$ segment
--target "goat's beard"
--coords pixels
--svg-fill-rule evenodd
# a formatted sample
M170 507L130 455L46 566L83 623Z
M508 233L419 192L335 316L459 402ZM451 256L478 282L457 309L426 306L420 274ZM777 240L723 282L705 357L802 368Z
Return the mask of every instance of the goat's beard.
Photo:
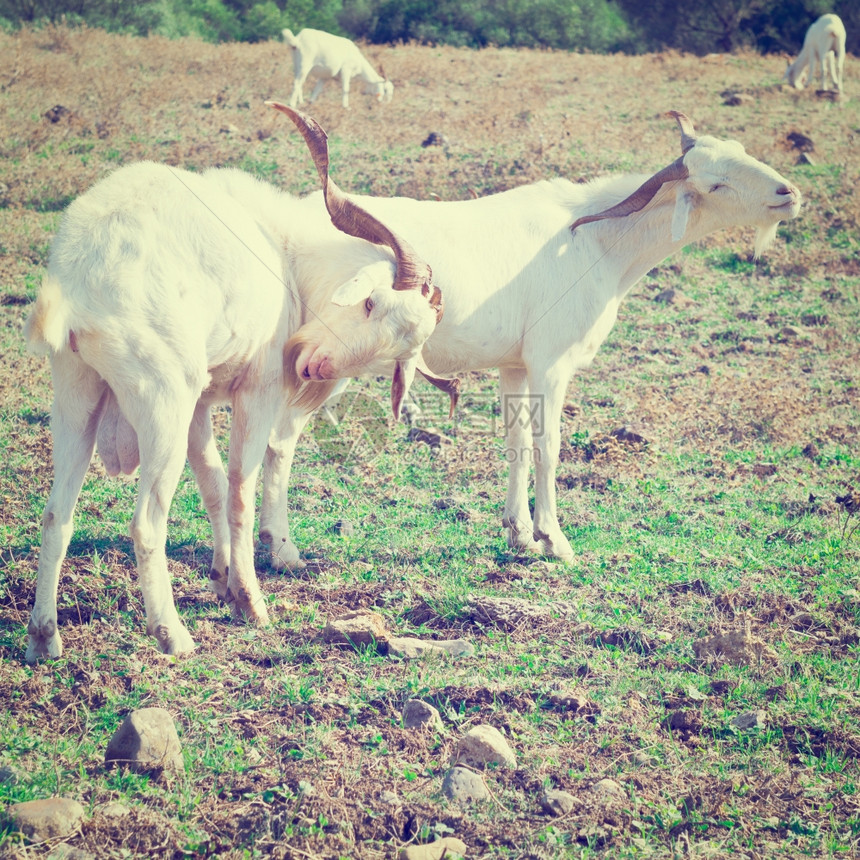
M756 261L773 242L776 236L778 227L778 223L765 226L758 227L754 243L754 257Z

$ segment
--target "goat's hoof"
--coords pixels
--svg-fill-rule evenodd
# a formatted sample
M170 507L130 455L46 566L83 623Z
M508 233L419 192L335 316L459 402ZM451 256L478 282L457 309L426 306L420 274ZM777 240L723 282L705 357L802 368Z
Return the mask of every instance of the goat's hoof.
M208 584L209 590L213 592L223 601L229 602L228 598L229 592L228 584L229 567L225 567L224 571L222 572L213 567L209 572L209 580Z
M261 529L259 536L261 543L268 547L270 554L269 561L272 568L276 570L302 569L306 564L301 560L298 548L288 537L276 537L270 529Z
M562 562L569 563L574 560L574 553L572 548L566 538L562 534L552 539L549 535L535 532L535 543L538 549L538 553L546 557L555 559Z
M155 637L162 652L168 655L179 655L192 652L196 647L192 638L182 623L178 627L165 624L158 624L149 632Z
M28 646L25 655L26 662L33 663L40 659L58 659L63 653L62 643L58 632L56 618L52 617L42 621L37 621L31 617L27 629L29 636Z
M246 592L240 592L231 604L233 620L240 623L246 623L258 626L265 626L270 622L263 595L259 593L253 597Z
M44 659L57 659L62 656L63 650L61 639L56 630L56 625L52 622L50 626L54 629L53 635L43 635L28 628L29 640L25 655L25 661L32 664Z

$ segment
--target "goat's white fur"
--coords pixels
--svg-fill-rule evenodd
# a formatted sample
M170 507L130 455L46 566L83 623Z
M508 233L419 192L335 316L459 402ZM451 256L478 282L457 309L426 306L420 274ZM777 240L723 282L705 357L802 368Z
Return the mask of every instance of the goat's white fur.
M808 28L801 51L796 60L788 65L784 79L797 89L803 89L805 81L813 85L816 69L820 69L822 89L828 89L828 74L838 92L842 92L846 46L846 31L842 20L836 14L825 14L819 18Z
M343 108L348 108L350 84L353 78L363 81L365 94L375 95L378 101L390 101L393 95L393 83L374 68L361 52L357 45L349 39L318 30L305 28L296 36L288 28L282 31L283 39L292 50L294 73L294 86L288 103L292 108L304 103L303 88L308 76L316 81L308 101L314 102L328 80L339 78L341 83Z
M506 441L510 471L502 524L511 547L569 560L574 552L559 526L556 510L555 475L559 457L561 409L568 384L575 371L589 364L614 324L621 300L643 275L681 247L719 229L740 225L756 226L756 256L774 239L778 222L795 217L801 207L799 190L772 169L746 154L740 143L702 136L683 157L689 174L685 181L666 183L644 210L628 216L584 224L571 233L571 224L582 215L600 212L628 197L646 177L638 175L610 176L584 185L554 178L491 196L460 202L419 201L403 198L354 197L355 201L401 234L430 265L445 298L445 315L423 350L424 361L435 374L500 368L502 408L529 394L543 397L543 425L537 435L517 420L506 420ZM277 482L266 487L261 518L272 541L276 564L294 564L300 558L286 525L288 469L296 438L285 436L279 442L283 449ZM342 268L341 279L369 264L374 250L341 236L328 262ZM312 293L306 294L320 316L308 326L339 326L342 309L315 303ZM535 471L534 517L528 509L529 465L533 456ZM302 429L295 419L292 432Z
M139 496L131 527L148 628L166 654L183 653L194 645L174 606L165 551L168 511L187 454L214 530L211 588L233 607L234 615L262 624L268 616L254 569L253 547L254 493L259 466L265 455L267 494L278 493L283 466L308 411L289 406L284 371L285 345L309 313L300 300L306 280L319 309L355 272L338 281L345 267L328 258L338 236L318 198L295 199L235 169L212 170L200 175L150 162L120 168L69 206L53 243L45 280L25 329L32 348L50 355L55 397L51 419L54 447L54 484L44 512L36 596L30 623L26 660L59 656L63 650L57 626L57 590L61 565L72 533L74 508L96 444L109 473L130 472L140 463ZM363 295L372 295L378 311L372 319L360 311L349 318L346 329L318 328L308 341L326 353L328 379L388 369L391 358L417 360L423 343L436 324L436 311L417 290L393 291L394 262L376 246L350 237L354 258L368 245L373 265L364 272ZM233 407L227 478L213 439L210 405L226 401Z

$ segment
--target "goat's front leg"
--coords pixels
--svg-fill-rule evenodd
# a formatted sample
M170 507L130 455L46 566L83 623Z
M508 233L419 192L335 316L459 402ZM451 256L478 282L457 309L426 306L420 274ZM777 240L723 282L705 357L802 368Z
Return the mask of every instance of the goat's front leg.
M73 530L73 512L94 450L98 423L106 389L98 375L70 353L60 353L52 360L52 371L55 394L51 422L53 441L54 478L51 492L42 516L42 535L35 600L28 626L29 639L25 658L31 664L39 659L61 657L63 648L57 625L57 594L61 567Z
M184 466L190 425L198 394L187 393L164 396L170 390L168 379L153 383L152 397L130 396L120 401L125 413L137 432L140 452L139 495L131 526L141 590L143 595L148 633L156 638L163 653L175 655L193 651L195 643L179 616L174 602L166 555L167 525L169 509Z
M526 370L520 368L500 368L501 418L505 429L506 445L506 458L509 468L507 494L503 516L503 527L506 531L508 544L514 551L536 552L540 550L533 540L533 524L528 502L528 486L530 466L532 455L532 441L530 408L532 401L529 392Z
M256 481L275 417L278 396L271 392L239 391L234 398L228 472L228 518L231 536L230 563L226 591L222 597L231 605L234 618L258 624L268 624L268 614L254 566L254 529Z
M290 537L288 492L293 460L300 435L313 413L306 410L284 404L271 434L263 463L263 485L259 535L261 542L268 546L271 554L270 563L274 569L289 569L301 566L300 552ZM349 379L342 379L337 383L329 396L327 403L338 398L349 384Z
M212 528L213 557L209 574L210 588L222 597L226 594L228 572L230 561L230 534L227 512L228 481L214 437L209 406L197 402L188 435L188 459L195 476L203 503Z
M343 72L341 76L342 90L342 104L343 108L348 109L349 107L349 101L350 77Z
M299 550L291 540L288 517L289 511L288 491L292 465L298 440L312 413L299 408L284 406L278 421L270 436L263 464L263 485L259 535L261 542L269 547L271 566L277 569L290 569L301 565Z
M573 551L569 542L560 529L557 516L556 495L556 474L559 461L561 412L569 375L553 367L531 381L533 391L539 384L543 394L541 404L535 406L532 423L534 442L535 480L534 537L542 554L566 561L573 560Z

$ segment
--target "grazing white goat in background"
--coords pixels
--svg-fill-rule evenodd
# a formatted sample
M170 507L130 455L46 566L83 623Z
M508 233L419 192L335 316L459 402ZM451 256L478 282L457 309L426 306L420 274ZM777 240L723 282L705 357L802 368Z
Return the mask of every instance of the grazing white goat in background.
M305 28L296 36L288 28L282 31L283 38L292 50L295 79L289 105L293 107L304 102L303 87L308 76L316 80L314 88L309 98L310 103L315 101L327 81L336 78L340 78L342 90L342 104L344 108L349 108L349 94L351 79L356 78L364 82L364 94L376 95L377 101L391 101L393 94L393 83L387 79L382 71L377 72L361 52L355 43L348 39L315 29Z
M441 316L441 296L428 269L404 240L342 196L332 182L326 191L331 218L315 198L295 199L235 169L211 170L200 175L156 163L138 163L116 170L69 206L52 245L47 274L26 327L31 348L50 354L54 393L51 423L54 448L54 484L44 512L36 596L29 627L28 662L63 652L57 625L57 590L61 565L72 533L74 508L96 444L109 473L130 472L140 464L139 494L131 528L148 629L166 654L183 653L195 646L173 602L165 550L168 512L187 454L213 527L212 589L231 606L235 617L263 623L268 617L255 572L253 527L256 477L274 425L294 421L295 409L287 406L294 370L283 363L296 352L290 337L324 352L326 379L393 370L392 396L395 415L421 361L420 349ZM309 314L301 295L311 288L317 306L351 300L357 284L362 294L360 311L305 335L299 327ZM209 407L225 400L233 406L228 479L214 443ZM311 121L292 111L291 116L319 151L325 152L325 134ZM353 254L348 272L328 257L338 238L348 238ZM322 401L334 384L329 382L312 395ZM354 264L365 245L371 265Z
M653 176L617 175L581 184L558 178L469 201L445 202L359 196L352 198L407 239L430 265L445 297L445 315L422 351L427 366L438 375L499 367L510 473L502 523L511 547L569 560L575 553L559 527L556 509L555 475L560 451L560 419L567 386L575 371L588 365L613 326L621 300L644 274L682 247L719 229L747 225L756 227L755 251L758 256L775 237L778 224L799 214L801 196L797 188L771 168L745 153L741 143L696 135L689 118L672 111L681 131L681 157ZM270 453L273 476L264 493L262 517L276 566L298 562L298 551L289 539L287 489L292 452L302 421L296 420ZM314 380L328 379L324 350L297 350L296 372L313 390ZM318 313L294 340L313 339L328 326L339 329L344 308L314 303ZM341 262L359 271L373 249L346 237L338 245L351 249ZM540 421L521 421L523 406L540 400ZM534 516L529 511L528 482L531 461L535 468Z
M807 31L801 51L796 60L788 65L784 78L797 89L802 89L806 81L813 86L816 68L820 69L822 84L822 89L828 89L828 73L838 91L842 92L846 45L846 31L842 21L836 14L825 14L816 20Z

